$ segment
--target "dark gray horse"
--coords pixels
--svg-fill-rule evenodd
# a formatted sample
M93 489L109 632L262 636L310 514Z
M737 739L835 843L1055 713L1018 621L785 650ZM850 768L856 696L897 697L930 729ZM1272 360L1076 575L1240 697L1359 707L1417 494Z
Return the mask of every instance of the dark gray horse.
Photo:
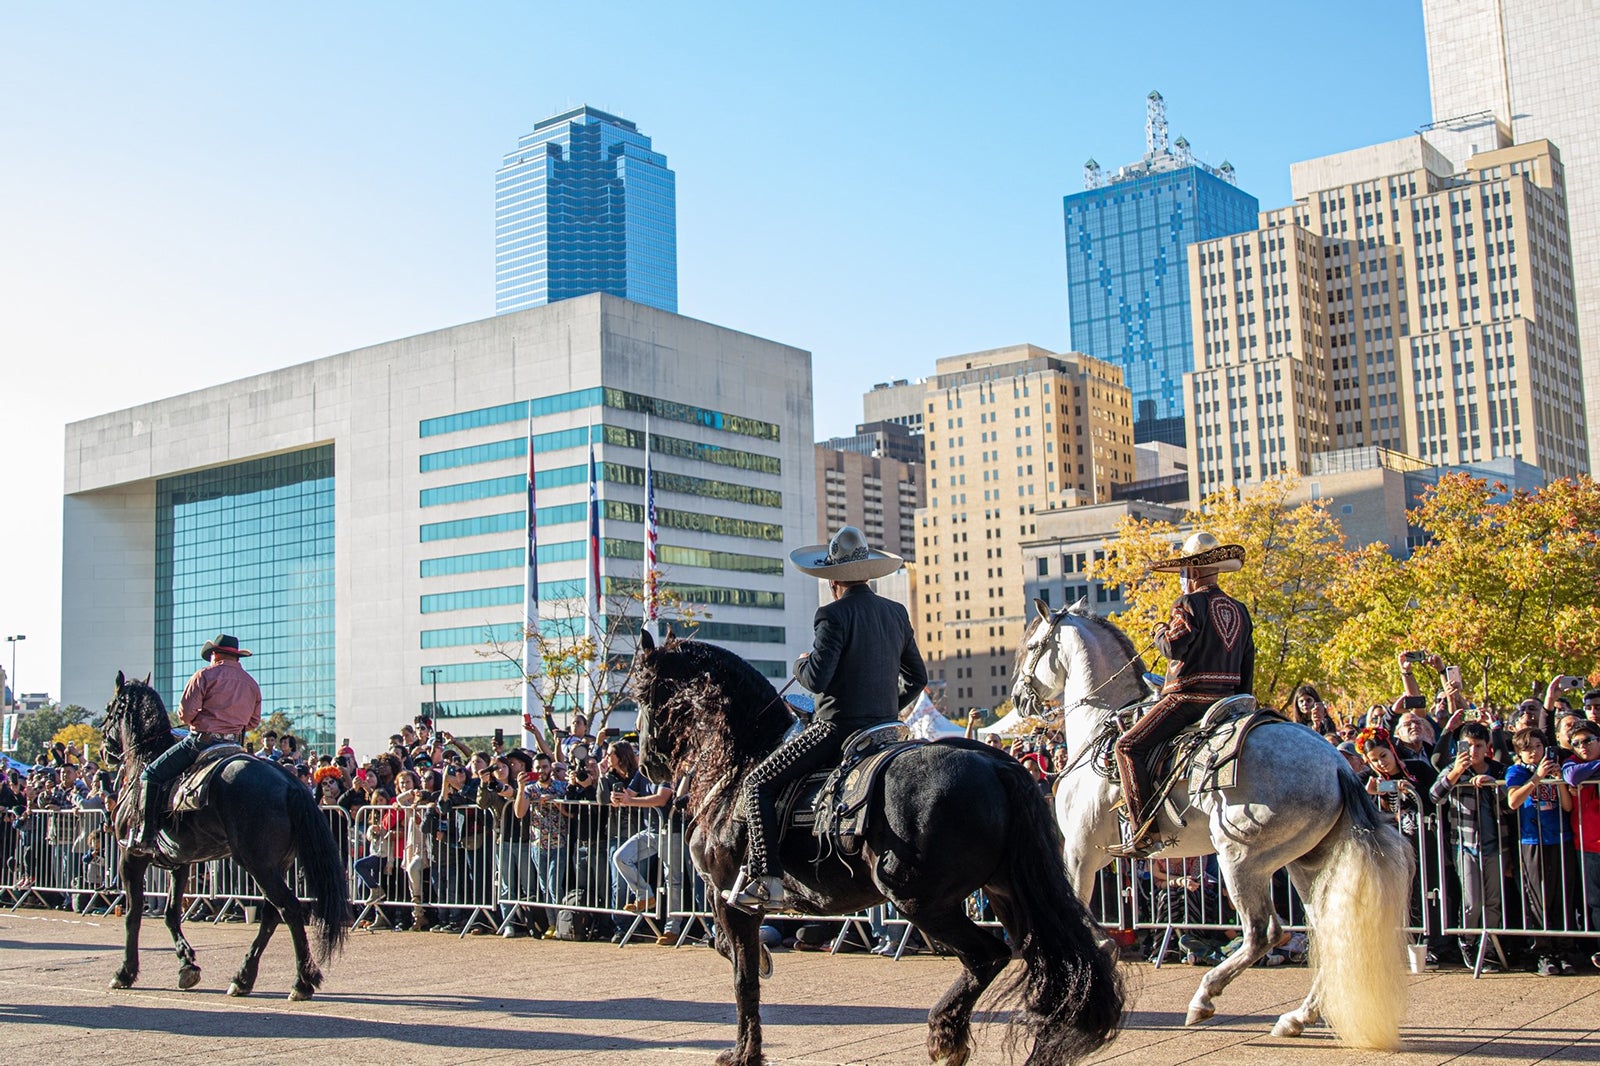
M1184 827L1162 826L1172 843L1155 856L1173 858L1217 853L1221 874L1243 924L1243 947L1202 977L1188 1010L1189 1025L1214 1015L1213 997L1277 943L1282 930L1269 893L1272 874L1286 866L1312 925L1313 987L1301 1007L1280 1017L1273 1034L1295 1037L1324 1013L1345 1042L1369 1048L1395 1048L1406 1003L1403 934L1414 867L1410 849L1395 828L1385 823L1335 747L1308 728L1287 721L1260 725L1245 738L1234 789L1190 795L1181 781L1172 794L1177 810L1191 812ZM1037 713L1042 701L1060 693L1064 714L1063 731L1074 763L1055 788L1056 813L1066 844L1065 861L1080 896L1086 899L1098 870L1110 860L1105 849L1120 840L1115 810L1121 791L1083 754L1095 745L1113 711L1151 695L1135 645L1114 624L1089 612L1082 604L1054 612L1037 600L1038 613L1019 650L1012 697L1019 711Z
M176 819L169 832L175 846L154 851L125 847L121 862L121 881L127 895L125 957L110 984L114 990L132 987L139 970L138 939L144 905L144 879L150 865L173 871L165 919L180 963L179 986L187 990L198 984L201 970L180 926L190 864L232 855L256 881L269 905L260 908L260 928L229 988L230 996L249 995L256 980L259 960L280 919L289 926L298 962L290 1000L308 1000L324 979L311 955L306 932L307 913L284 877L296 856L315 902L310 913L319 930L318 956L325 962L343 947L349 918L348 885L337 842L309 790L285 770L266 760L247 758L229 763L216 773L204 808ZM118 672L115 695L107 707L104 728L108 756L121 762L116 819L117 834L125 840L137 826L136 785L143 767L176 742L163 700L147 683L128 679Z
M789 833L779 849L791 908L812 915L845 915L888 900L914 927L953 950L964 969L930 1013L927 1050L933 1062L953 1066L969 1058L971 1014L975 1003L1012 958L1012 948L968 918L965 907L969 895L982 888L1024 963L1009 992L1034 1040L1027 1062L1039 1066L1074 1062L1112 1040L1122 1019L1123 987L1113 961L1097 948L1089 915L1073 894L1060 859L1061 842L1046 802L1021 764L981 744L961 740L913 749L892 762L873 804L865 844L859 857L822 856L810 833ZM642 634L633 673L642 762L646 773L659 782L688 767L694 772L688 802L690 852L699 871L716 886L728 887L743 858L744 827L733 815L742 780L778 744L794 718L766 678L730 651L700 642L669 640L658 650L648 632ZM737 1044L717 1060L723 1066L755 1066L762 1061L759 1009L759 917L729 907L713 894L718 936L731 946L738 1018Z

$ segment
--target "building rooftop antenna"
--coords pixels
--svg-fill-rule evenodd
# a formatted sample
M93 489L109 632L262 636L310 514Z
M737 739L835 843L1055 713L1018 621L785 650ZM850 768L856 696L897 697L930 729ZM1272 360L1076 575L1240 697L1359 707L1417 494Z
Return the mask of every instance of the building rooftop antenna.
M1153 90L1147 95L1147 114L1146 125L1147 157L1153 157L1159 154L1165 154L1169 152L1168 130L1164 100L1159 91Z

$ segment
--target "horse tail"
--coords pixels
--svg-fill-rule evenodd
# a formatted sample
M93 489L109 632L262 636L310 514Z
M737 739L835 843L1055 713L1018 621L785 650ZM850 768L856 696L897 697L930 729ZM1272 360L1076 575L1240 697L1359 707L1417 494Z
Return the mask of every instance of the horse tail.
M343 950L347 936L350 914L349 887L339 847L327 820L309 790L295 781L286 788L288 813L300 868L313 899L310 914L318 933L318 960L325 961Z
M1399 1047L1399 1032L1406 1005L1407 985L1403 963L1406 924L1414 867L1412 851L1398 831L1384 821L1353 772L1341 766L1339 776L1343 813L1333 829L1333 848L1311 887L1309 899L1314 927L1311 943L1311 962L1321 986L1320 1007L1330 1024L1345 1042L1358 1047L1389 1050Z
M1035 781L1021 765L1007 758L993 763L1007 793L1009 819L1002 863L988 889L1013 945L1019 945L1024 967L1002 993L1003 1000L1024 1007L1023 1026L1033 1034L1034 1050L1029 1062L1074 1063L1113 1040L1123 1020L1125 993L1122 977L1112 956L1098 946L1095 925L1066 874L1061 833Z

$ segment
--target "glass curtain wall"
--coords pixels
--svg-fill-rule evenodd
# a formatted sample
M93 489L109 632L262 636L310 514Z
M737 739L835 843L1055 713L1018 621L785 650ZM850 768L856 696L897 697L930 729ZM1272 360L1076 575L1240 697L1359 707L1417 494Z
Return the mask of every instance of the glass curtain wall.
M243 662L262 689L264 718L281 711L291 722L295 734L324 753L334 750L334 447L328 445L159 480L157 487L156 634L154 683L173 711L190 674L203 665L198 652L205 641L220 633L234 634L254 655Z

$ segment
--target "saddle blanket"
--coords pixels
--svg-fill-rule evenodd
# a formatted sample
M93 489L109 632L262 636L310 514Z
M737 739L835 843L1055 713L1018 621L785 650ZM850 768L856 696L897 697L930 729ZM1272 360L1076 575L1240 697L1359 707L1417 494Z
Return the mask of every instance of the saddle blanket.
M194 764L181 775L172 789L168 803L168 811L174 814L194 811L201 808L217 771L236 758L249 757L245 749L238 744L223 743L209 746L201 751Z

